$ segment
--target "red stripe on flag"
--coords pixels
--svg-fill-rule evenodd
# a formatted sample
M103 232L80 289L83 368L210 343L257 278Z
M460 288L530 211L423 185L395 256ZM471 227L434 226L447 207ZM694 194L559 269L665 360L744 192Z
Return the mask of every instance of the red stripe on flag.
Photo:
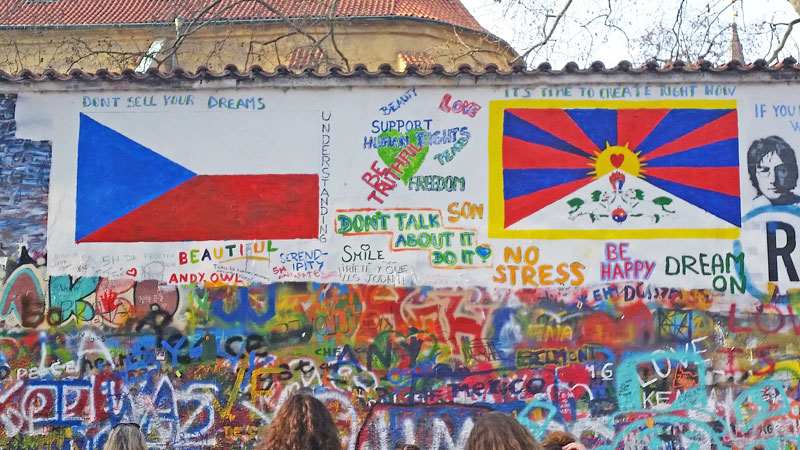
M193 178L83 238L79 242L158 242L220 240L285 239L313 239L318 237L319 189L318 175L314 174L270 175L201 175Z
M558 109L544 109L520 108L518 109L507 109L506 111L536 126L558 138L574 146L592 156L601 150L594 143L572 119L564 110Z
M551 168L585 168L589 171L589 167L593 160L570 153L528 142L507 136L503 136L503 169L512 169Z
M673 167L667 168L655 167L651 168L645 167L644 170L645 179L652 177L674 182L701 189L738 197L740 195L739 176L739 167Z
M738 122L736 109L733 111L697 129L642 156L642 160L649 160L725 140L738 137Z
M664 117L669 113L670 109L619 109L617 116L618 135L617 138L618 145L623 146L627 143L629 149L635 151L637 146L647 137Z
M593 181L592 177L585 178L544 189L522 196L511 199L505 201L504 216L504 223L506 228L547 206L561 199L570 193L581 188Z

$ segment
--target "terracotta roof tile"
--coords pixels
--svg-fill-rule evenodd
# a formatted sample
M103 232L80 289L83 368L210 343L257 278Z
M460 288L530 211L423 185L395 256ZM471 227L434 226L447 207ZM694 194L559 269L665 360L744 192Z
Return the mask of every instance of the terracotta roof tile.
M53 26L69 26L115 24L170 23L178 16L188 20L198 17L213 0L4 0L0 4L0 27ZM466 9L459 0L340 0L335 16L340 18L357 17L396 16L413 17L438 21L480 31L485 31ZM275 19L279 16L253 0L222 0L201 17L205 19L232 20L266 20ZM330 0L271 0L271 4L286 17L303 17L328 16Z
M606 68L602 62L596 62L583 70L575 62L567 63L562 70L554 70L549 63L543 63L530 70L518 64L509 71L500 71L496 65L474 68L465 64L453 72L447 72L439 63L427 69L409 67L404 71L394 71L389 63L381 65L377 71L371 72L362 64L355 65L349 73L336 66L328 67L326 71L317 71L307 68L298 74L281 65L272 72L266 72L259 66L254 66L246 71L241 71L234 65L228 65L220 72L214 72L200 66L194 73L178 67L166 73L153 68L144 73L138 73L129 68L117 74L103 69L90 73L75 69L66 74L49 69L40 74L25 69L16 74L10 74L0 70L0 83L20 83L62 81L96 81L156 83L160 81L164 82L232 79L245 81L250 80L267 80L279 78L312 78L316 79L335 78L398 78L416 76L435 78L488 76L491 81L505 78L519 80L527 76L534 82L545 77L556 77L573 74L585 77L600 77L604 75L625 74L640 76L659 74L707 74L723 76L739 74L748 75L766 74L769 78L776 81L800 80L800 65L796 59L790 57L771 66L762 58L748 65L735 60L723 65L714 66L708 61L687 64L681 61L661 66L653 62L635 68L629 61L621 61L614 67Z
M449 22L474 29L483 29L466 9L458 0L396 0L396 14L415 17L419 17L436 20L443 15L445 15L450 18Z
M301 47L293 49L289 56L287 63L287 67L291 69L302 69L308 67L314 67L315 63L319 62L324 56L323 52L319 48L315 48L312 55L312 49L309 47Z
M435 64L435 60L430 55L425 52L402 52L397 55L401 63L400 67L402 71L409 65L414 65L423 70L428 70Z

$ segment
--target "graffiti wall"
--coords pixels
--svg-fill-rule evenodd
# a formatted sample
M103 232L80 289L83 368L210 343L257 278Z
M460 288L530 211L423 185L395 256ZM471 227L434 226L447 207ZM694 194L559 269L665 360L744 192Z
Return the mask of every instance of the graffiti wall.
M399 440L433 450L461 450L475 421L492 409L512 414L539 439L551 430L570 430L592 449L797 449L800 445L800 287L798 272L800 105L796 83L712 83L689 74L683 82L640 81L612 84L598 75L589 82L533 84L424 82L377 85L356 81L295 87L198 85L50 85L0 94L0 449L101 449L112 426L122 422L139 422L152 449L251 449L289 394L308 389L329 405L347 450L390 450Z

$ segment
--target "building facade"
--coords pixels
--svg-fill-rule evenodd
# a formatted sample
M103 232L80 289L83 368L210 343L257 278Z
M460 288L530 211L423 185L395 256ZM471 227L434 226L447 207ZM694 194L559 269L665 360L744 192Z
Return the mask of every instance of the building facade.
M339 1L334 12L329 2L255 1L136 0L113 2L86 0L35 1L14 0L3 4L0 13L0 69L13 73L23 69L39 71L49 68L64 72L74 69L90 71L157 68L165 70L178 66L191 71L202 65L218 72L231 63L243 69L257 64L269 72L282 65L297 71L307 67L322 68L337 64L347 70L360 63L375 71L380 64L389 64L402 71L409 63L426 68L439 63L450 71L465 63L479 67L492 63L506 69L517 55L509 46L483 29L458 0Z

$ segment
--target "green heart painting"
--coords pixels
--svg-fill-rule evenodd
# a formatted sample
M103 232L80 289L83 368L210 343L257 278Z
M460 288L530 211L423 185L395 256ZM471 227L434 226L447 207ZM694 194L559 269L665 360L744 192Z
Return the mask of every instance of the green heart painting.
M428 154L429 146L420 146L421 149L413 157L408 158L409 164L403 168L403 172L400 176L400 180L407 185L411 177L416 174ZM415 129L405 133L401 133L396 130L391 130L380 134L380 138L389 138L394 142L418 145L416 134L425 132L421 129ZM378 153L381 159L388 167L395 163L395 159L405 146L399 147L393 147L389 146L378 149Z

